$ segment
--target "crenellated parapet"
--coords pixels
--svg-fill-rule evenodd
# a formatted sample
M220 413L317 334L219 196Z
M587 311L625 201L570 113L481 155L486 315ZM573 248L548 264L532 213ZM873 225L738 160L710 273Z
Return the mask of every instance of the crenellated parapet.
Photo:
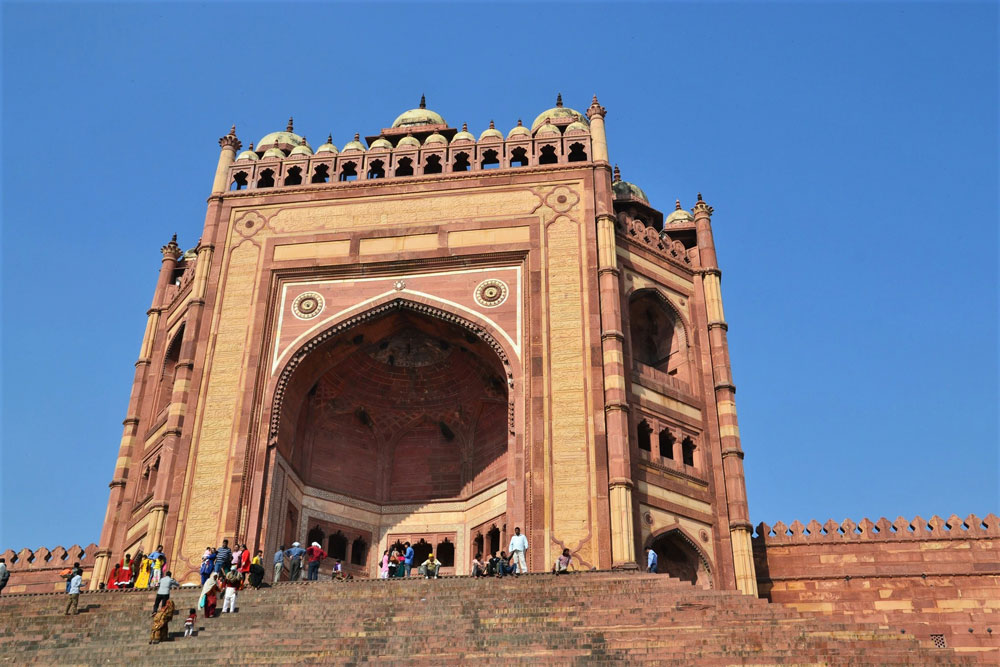
M46 569L63 569L70 566L75 562L80 562L82 567L85 561L92 561L98 549L96 544L92 543L84 548L75 544L68 548L58 546L50 550L44 547L33 550L26 548L16 552L10 548L0 554L5 559L8 570L13 573L27 571L38 571Z
M966 539L1000 537L1000 518L991 513L983 519L972 513L963 519L954 514L945 520L936 515L928 519L917 516L910 520L901 516L893 521L883 517L874 522L866 517L859 522L848 519L838 522L831 519L822 524L815 520L803 525L798 519L789 525L779 521L772 525L762 522L757 525L754 541L763 541L769 545L813 543L836 543L870 541L909 540Z

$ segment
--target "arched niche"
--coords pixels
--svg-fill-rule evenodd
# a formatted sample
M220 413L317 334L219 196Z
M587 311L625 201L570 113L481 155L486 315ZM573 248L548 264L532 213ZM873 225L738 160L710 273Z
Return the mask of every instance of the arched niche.
M658 556L657 573L665 574L696 585L709 588L713 587L713 580L710 563L702 551L690 537L681 528L673 527L650 536L645 547L654 549Z
M657 289L642 289L630 294L628 308L630 347L633 361L642 364L690 385L691 375L688 337L683 320L671 304Z

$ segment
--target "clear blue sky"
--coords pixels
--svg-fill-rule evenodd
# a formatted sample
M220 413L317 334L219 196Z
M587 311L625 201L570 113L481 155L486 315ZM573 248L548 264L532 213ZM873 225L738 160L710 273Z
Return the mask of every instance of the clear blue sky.
M136 359L163 246L173 232L187 248L199 238L221 137L234 121L245 144L285 125L288 115L315 146L332 131L336 145L386 126L425 92L430 107L478 134L492 118L503 131L551 106L560 90L568 106L584 109L595 91L606 108L611 159L666 212L677 197L689 208L700 190L713 207L753 522L998 512L998 15L996 3L804 4L466 4L403 6L383 4L14 4L3 4L2 487L0 550L98 541Z

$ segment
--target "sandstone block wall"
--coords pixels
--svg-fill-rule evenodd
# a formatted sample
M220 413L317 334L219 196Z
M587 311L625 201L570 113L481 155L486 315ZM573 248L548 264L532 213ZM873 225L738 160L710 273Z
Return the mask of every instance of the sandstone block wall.
M62 572L72 567L74 562L79 562L83 570L83 578L85 586L89 582L93 568L97 545L91 544L86 547L76 545L66 548L59 546L51 550L44 547L35 550L23 549L17 552L9 548L0 554L5 560L10 576L7 586L3 589L3 594L24 593L41 593L64 592L66 581L61 577Z
M994 651L1000 660L1000 597L1000 520L992 513L982 520L974 515L962 519L954 515L945 521L941 517L869 521L819 522L768 525L761 523L752 542L760 596L805 612L847 616L853 621L878 623L934 643L969 651Z

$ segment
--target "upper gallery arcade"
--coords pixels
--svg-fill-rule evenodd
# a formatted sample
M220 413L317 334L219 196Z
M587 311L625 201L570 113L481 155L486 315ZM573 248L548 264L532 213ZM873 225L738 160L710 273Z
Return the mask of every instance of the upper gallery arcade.
M373 576L382 551L403 540L438 554L448 572L467 573L473 554L502 549L516 525L528 536L530 569L546 569L565 547L584 568L636 567L646 546L659 551L662 571L718 588L755 592L744 478L710 208L699 195L691 211L677 203L666 217L610 163L604 109L595 96L584 112L564 106L560 95L555 106L503 133L492 123L478 135L452 127L422 101L376 133L335 147L331 136L314 150L292 123L243 149L234 128L218 141L221 147L201 238L187 253L173 240L166 243L140 349L94 574L94 586L123 554L163 544L175 574L193 581L205 546L227 538L267 552L294 541L319 541L357 575Z

